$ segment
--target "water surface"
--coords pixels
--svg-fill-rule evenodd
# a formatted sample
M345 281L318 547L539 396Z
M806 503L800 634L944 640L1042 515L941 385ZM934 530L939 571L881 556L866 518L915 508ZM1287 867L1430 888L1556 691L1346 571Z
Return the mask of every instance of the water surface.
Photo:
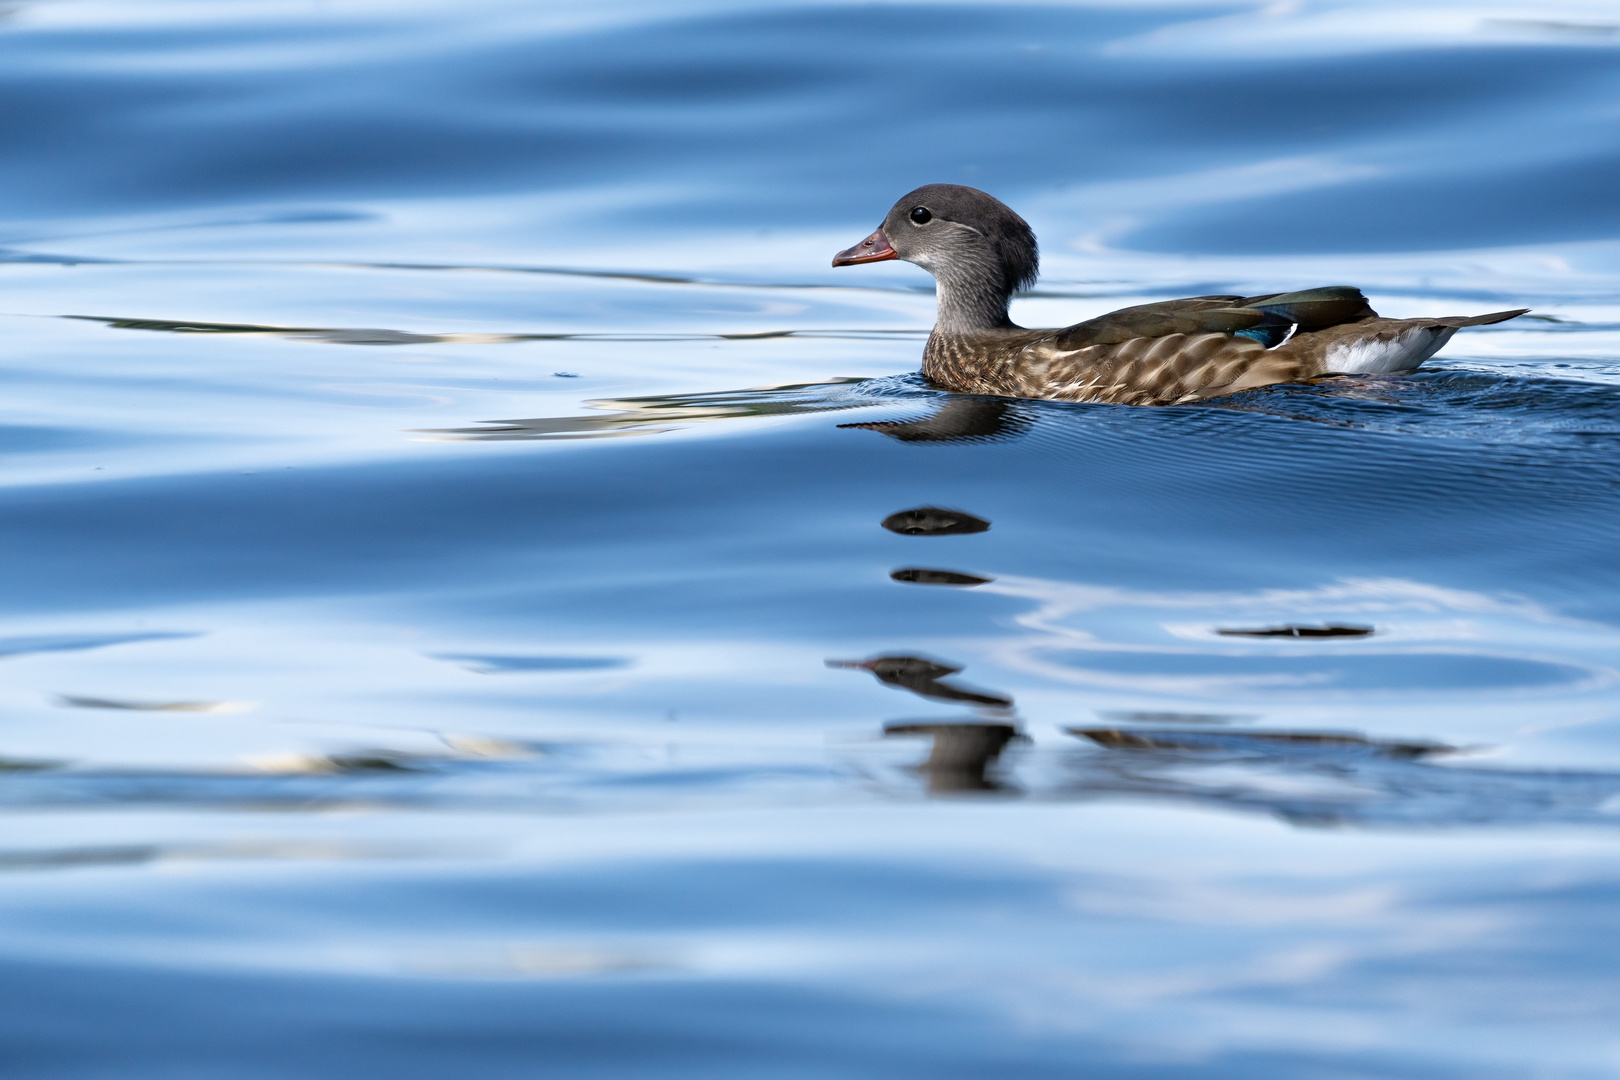
M0 21L1 557L0 1037L16 1077L632 1076L1613 1077L1620 817L1620 213L1613 197L1620 20L1606 3L1509 10L1467 4L665 4L54 2L16 4ZM936 180L986 187L1026 214L1042 239L1045 274L1013 316L1055 326L1156 297L1358 283L1391 316L1534 307L1533 317L1464 333L1417 374L1269 388L1194 407L1150 409L950 397L915 376L933 294L915 267L828 267L906 189Z

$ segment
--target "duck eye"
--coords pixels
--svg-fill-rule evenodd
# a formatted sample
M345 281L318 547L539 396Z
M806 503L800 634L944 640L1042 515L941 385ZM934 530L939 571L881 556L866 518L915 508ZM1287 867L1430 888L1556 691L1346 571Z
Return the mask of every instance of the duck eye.
M909 216L911 221L918 225L922 225L928 223L932 219L933 215L927 208L918 206L911 211Z

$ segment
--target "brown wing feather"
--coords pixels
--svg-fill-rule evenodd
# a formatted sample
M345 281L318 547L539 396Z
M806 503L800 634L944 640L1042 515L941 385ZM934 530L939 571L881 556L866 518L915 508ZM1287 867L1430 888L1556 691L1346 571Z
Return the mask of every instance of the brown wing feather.
M1055 341L1059 348L1076 349L1094 345L1120 344L1137 337L1155 338L1173 334L1232 333L1258 326L1264 321L1284 332L1290 322L1305 331L1377 317L1359 290L1348 286L1330 286L1307 290L1246 297L1225 294L1185 298L1123 308L1058 331Z
M1234 307L1257 308L1294 324L1302 331L1311 331L1377 317L1360 290L1350 286L1329 286L1312 289L1244 298L1233 305Z
M1155 338L1171 334L1228 333L1258 325L1266 318L1262 311L1233 307L1234 297L1200 297L1125 308L1072 326L1059 332L1055 340L1059 348L1076 349L1094 345L1120 344L1135 338Z

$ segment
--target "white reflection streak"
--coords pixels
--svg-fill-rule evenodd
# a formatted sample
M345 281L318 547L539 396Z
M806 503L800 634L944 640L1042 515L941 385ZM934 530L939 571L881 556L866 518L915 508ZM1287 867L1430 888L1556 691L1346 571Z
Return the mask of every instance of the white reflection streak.
M1468 2L1415 4L1391 0L1349 4L1283 2L1240 13L1176 23L1110 43L1103 51L1109 55L1171 59L1192 57L1251 65L1271 57L1287 63L1302 57L1444 48L1499 46L1505 42L1566 47L1572 44L1613 45L1620 42L1608 29L1616 24L1614 5L1606 0L1571 0L1505 9Z
M1369 164L1345 162L1326 156L1296 156L1176 175L1088 185L1051 201L1069 214L1078 213L1099 220L1099 224L1073 242L1077 251L1095 254L1110 253L1112 240L1129 232L1167 208L1179 208L1302 191L1383 175L1385 168Z
M1559 689L1590 690L1620 682L1620 670L1576 655L1620 649L1620 630L1604 624L1565 617L1529 600L1448 588L1401 579L1346 579L1311 589L1266 589L1248 593L1142 591L1110 586L1008 576L980 587L980 591L1033 600L1033 609L1013 617L1013 622L1033 635L997 646L994 659L1006 667L1067 683L1112 689L1153 690L1182 694L1229 694L1241 690L1299 688L1326 683L1328 675L1216 675L1123 674L1075 668L1043 657L1056 650L1139 655L1276 657L1276 644L1213 637L1218 624L1241 620L1284 622L1321 616L1379 618L1378 644L1314 641L1309 654L1380 656L1437 654L1528 661L1584 669L1587 678ZM1158 622L1151 630L1185 640L1189 644L1105 639L1072 623L1080 616L1107 609L1204 612L1204 621ZM1532 632L1540 649L1526 650L1523 643ZM1569 651L1543 652L1550 645Z
M1501 911L1447 907L1443 914L1427 909L1421 897L1387 886L1286 895L1239 884L1178 879L1120 881L1071 892L1068 906L1108 938L1150 936L1158 942L1153 961L1132 950L1129 966L1111 962L1106 949L1088 962L1020 972L1021 977L994 983L1003 1008L1031 1027L1104 1033L1129 1030L1131 1044L1171 1058L1231 1051L1243 1046L1320 1048L1380 1041L1390 1035L1389 1023L1325 1002L1261 999L1243 1005L1233 995L1354 980L1357 967L1469 950L1516 929L1516 918ZM1226 931L1232 952L1211 958L1201 946L1211 926Z

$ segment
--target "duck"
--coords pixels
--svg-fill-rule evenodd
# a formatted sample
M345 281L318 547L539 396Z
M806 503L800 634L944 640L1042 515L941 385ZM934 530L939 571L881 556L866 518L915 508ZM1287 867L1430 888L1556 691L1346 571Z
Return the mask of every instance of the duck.
M1224 294L1187 297L1123 308L1064 328L1027 329L1012 322L1007 311L1013 294L1034 284L1040 265L1035 232L1018 214L987 192L959 185L929 183L901 197L872 234L833 257L834 267L901 259L927 270L937 282L937 318L924 350L922 374L934 386L957 393L998 397L1137 405L1186 405L1271 385L1307 383L1330 376L1414 371L1461 328L1499 323L1529 312L1528 307L1479 315L1396 319L1379 317L1356 286L1331 286L1252 296Z

